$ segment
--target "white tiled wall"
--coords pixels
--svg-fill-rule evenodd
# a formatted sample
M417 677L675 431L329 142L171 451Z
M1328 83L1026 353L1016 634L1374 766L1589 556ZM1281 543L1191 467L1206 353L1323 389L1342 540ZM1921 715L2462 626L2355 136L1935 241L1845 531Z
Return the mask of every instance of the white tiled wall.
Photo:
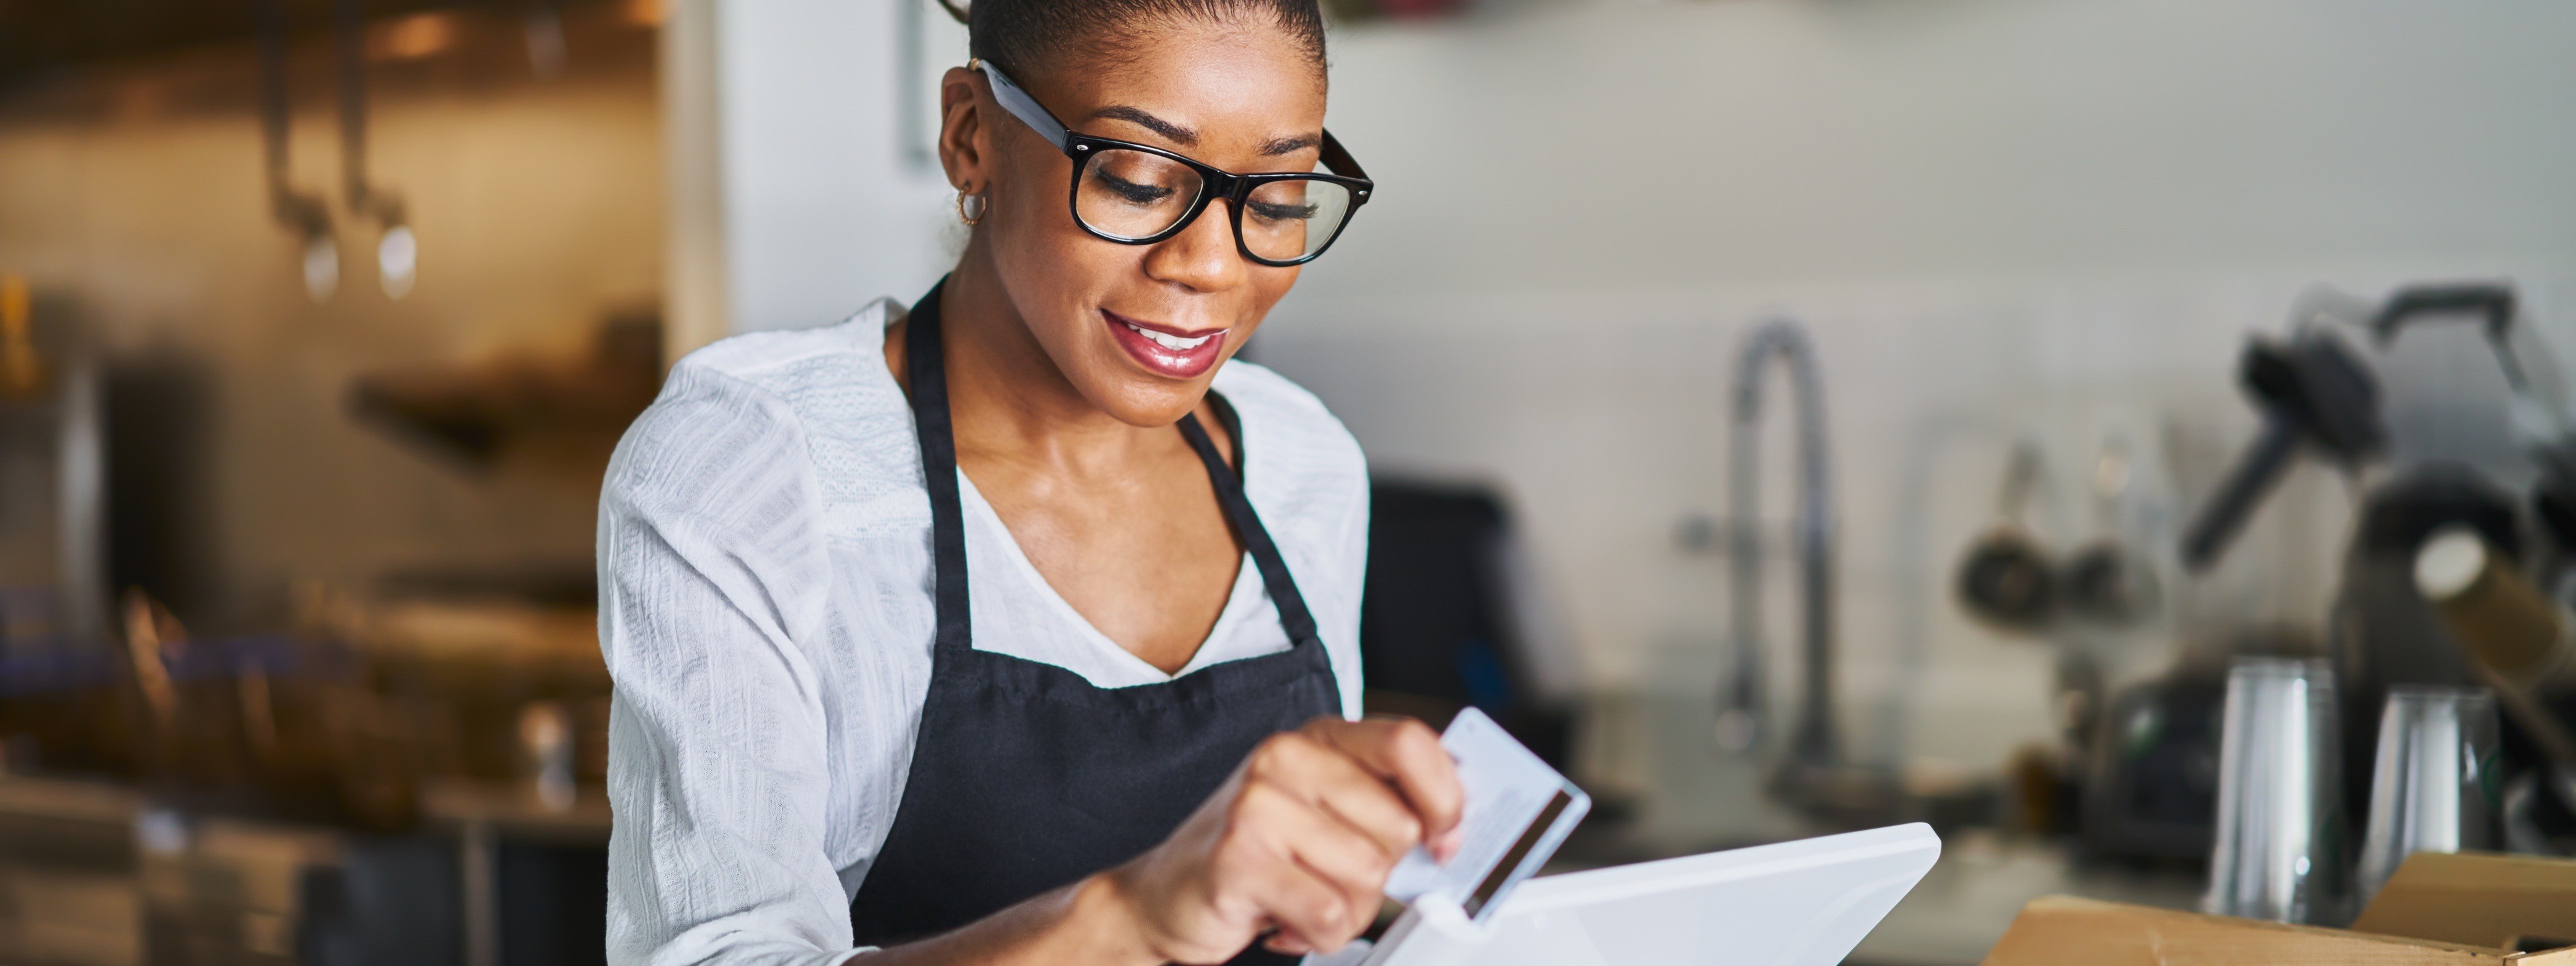
M2025 436L2042 442L2056 486L2030 519L2063 546L2096 535L2093 510L2080 488L2106 434L2122 432L2144 452L2168 454L2167 523L2188 507L2255 424L2229 380L2245 332L2278 326L2306 277L2271 281L2201 278L2047 293L2052 284L1875 285L1867 281L1793 289L1502 294L1326 299L1303 296L1262 334L1257 355L1317 391L1358 434L1380 472L1492 481L1512 496L1569 645L1594 686L1711 690L1727 611L1723 560L1681 548L1675 533L1687 517L1724 514L1727 374L1737 338L1755 320L1786 311L1815 327L1824 366L1838 496L1843 678L1852 728L1876 728L1888 688L1907 681L1909 753L1982 762L2043 731L2047 654L2038 644L2001 639L1967 622L1948 597L1953 564L1970 540L1997 523L1996 494L2010 445ZM2212 579L2194 586L2204 629L2267 620L2312 626L2323 615L2345 499L2339 477L2312 469L2286 487ZM1786 528L1791 492L1784 392L1765 426L1764 531L1773 563L1768 606L1777 685L1785 689L1795 633ZM2135 640L2141 666L2160 661L2170 629ZM2330 276L2368 289L2384 277L2356 272Z

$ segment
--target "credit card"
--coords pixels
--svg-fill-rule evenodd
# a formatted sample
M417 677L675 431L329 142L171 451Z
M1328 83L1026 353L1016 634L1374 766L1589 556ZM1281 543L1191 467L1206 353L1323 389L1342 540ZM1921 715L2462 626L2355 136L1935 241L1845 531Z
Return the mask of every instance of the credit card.
M1454 759L1465 794L1462 848L1446 863L1437 862L1420 846L1399 861L1384 891L1389 898L1413 905L1432 898L1446 902L1479 924L1489 918L1515 886L1542 867L1591 807L1589 797L1477 709L1462 710L1443 733L1441 744Z

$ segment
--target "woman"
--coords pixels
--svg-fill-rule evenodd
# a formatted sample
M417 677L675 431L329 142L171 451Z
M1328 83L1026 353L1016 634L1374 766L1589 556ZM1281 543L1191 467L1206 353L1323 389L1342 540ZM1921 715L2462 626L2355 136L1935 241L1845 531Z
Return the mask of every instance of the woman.
M954 272L908 309L883 301L833 328L735 337L688 357L619 448L601 504L602 639L617 689L611 748L610 954L619 963L837 963L858 948L867 964L1220 962L1341 947L1372 920L1393 862L1419 843L1453 851L1461 791L1435 736L1417 721L1359 720L1356 630L1368 511L1363 463L1353 439L1313 398L1271 372L1227 361L1371 189L1324 129L1322 25L1313 0L977 0L969 20L974 62L945 76L940 154L970 236Z

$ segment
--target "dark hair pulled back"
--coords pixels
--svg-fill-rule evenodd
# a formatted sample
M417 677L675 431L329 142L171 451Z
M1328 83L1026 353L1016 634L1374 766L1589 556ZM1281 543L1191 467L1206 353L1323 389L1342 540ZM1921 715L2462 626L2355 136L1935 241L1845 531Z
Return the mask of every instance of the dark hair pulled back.
M1320 72L1324 64L1325 26L1317 0L970 0L937 0L946 11L969 28L970 56L990 62L1012 74L1051 68L1066 53L1125 54L1146 41L1136 35L1137 28L1162 22L1197 21L1227 22L1262 17L1305 48Z

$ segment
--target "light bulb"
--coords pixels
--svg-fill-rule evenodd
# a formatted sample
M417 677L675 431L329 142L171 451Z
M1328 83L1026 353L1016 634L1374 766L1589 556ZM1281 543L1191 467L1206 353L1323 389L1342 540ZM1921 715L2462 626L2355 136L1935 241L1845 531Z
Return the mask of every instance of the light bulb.
M335 292L339 280L340 266L335 242L331 235L326 233L310 236L305 247L302 262L303 278L308 295L316 303L327 302Z
M400 299L411 290L416 280L417 254L417 243L415 235L407 225L395 225L383 233L377 254L382 288L389 298Z

